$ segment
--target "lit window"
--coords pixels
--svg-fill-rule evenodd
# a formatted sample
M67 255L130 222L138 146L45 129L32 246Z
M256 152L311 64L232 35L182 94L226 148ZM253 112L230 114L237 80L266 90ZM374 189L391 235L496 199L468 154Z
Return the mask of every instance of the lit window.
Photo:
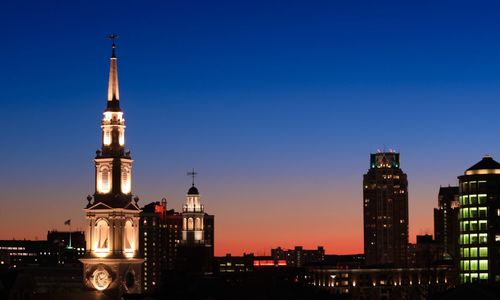
M487 243L488 237L487 239L488 234L486 233L482 233L480 234L479 235L479 243L483 244Z
M470 234L470 244L477 244L478 240L478 235L476 234ZM474 249L478 250L475 248L474 248Z
M462 221L461 224L461 231L469 231L469 221Z
M478 269L478 261L476 260L471 260L470 263L470 270L473 271L477 271Z
M478 252L477 249L478 248L470 248L470 257L474 257L473 258L477 257Z
M480 247L479 249L479 253L480 257L487 257L488 255L488 248L486 247Z
M461 256L465 258L469 257L469 248L462 248L461 251Z
M485 220L481 220L483 221L479 221L479 229L480 231L484 231L487 230L487 221Z
M470 230L473 231L477 231L478 227L477 221L470 221Z
M485 194L482 194L478 195L478 203L481 204L485 204L487 200L487 195Z
M482 270L488 270L488 260L480 260L479 263L479 269Z
M479 217L484 218L488 217L487 216L487 207L480 207L479 210Z

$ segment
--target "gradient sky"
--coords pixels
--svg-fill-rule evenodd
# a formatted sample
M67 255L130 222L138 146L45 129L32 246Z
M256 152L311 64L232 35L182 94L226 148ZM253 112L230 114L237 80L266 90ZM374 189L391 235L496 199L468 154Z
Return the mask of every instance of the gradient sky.
M73 228L83 228L85 196L94 192L93 156L100 145L100 119L105 108L110 44L104 37L112 31L120 34L117 51L121 99L127 125L127 145L134 159L133 188L142 205L166 197L170 208L180 209L191 180L185 174L193 166L200 172L197 181L206 210L216 215L216 254L251 252L268 255L271 247L325 246L328 253L362 253L362 176L369 168L369 154L385 147L401 152L401 167L409 176L410 240L417 234L433 233L433 213L440 185L457 184L457 176L487 153L500 160L500 4L494 1L339 1L120 1L77 4L72 1L6 1L0 3L0 158L0 239L45 238L47 229L64 229L63 220L73 219Z

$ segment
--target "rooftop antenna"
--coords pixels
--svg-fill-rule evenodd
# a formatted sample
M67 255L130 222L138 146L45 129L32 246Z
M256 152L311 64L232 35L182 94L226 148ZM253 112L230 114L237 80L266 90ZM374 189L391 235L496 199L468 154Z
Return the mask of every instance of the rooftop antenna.
M195 184L195 176L199 173L195 172L195 171L194 167L191 172L187 172L187 175L192 177L192 185L194 188Z

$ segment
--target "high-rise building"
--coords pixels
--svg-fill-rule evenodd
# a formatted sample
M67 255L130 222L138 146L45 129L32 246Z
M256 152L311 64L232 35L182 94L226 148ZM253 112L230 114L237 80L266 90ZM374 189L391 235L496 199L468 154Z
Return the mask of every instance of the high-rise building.
M460 260L459 265L460 283L481 282L487 282L491 283L500 281L500 164L487 155L483 159L465 171L464 175L459 176L459 199L460 205L459 220L460 224L459 251Z
M400 169L400 153L392 152L380 152L375 154L371 154L370 161L370 168L364 176L363 183L364 236L364 248L367 265L390 265L396 267L405 267L407 263L408 233L408 190L407 175Z
M143 292L152 292L158 283L161 275L162 267L165 261L166 231L165 224L167 204L165 198L160 202L153 202L143 207L140 215L139 236L139 246L140 252L145 261L142 266L143 282Z
M87 197L88 203L85 209L87 226L86 239L86 257L79 260L83 263L83 279L86 287L99 291L108 290L119 295L123 293L141 293L141 267L143 260L140 256L138 243L140 210L137 203L139 199L131 194L131 181L132 159L129 151L125 150L125 122L120 105L118 83L117 60L115 53L116 45L113 41L109 78L107 104L101 124L102 134L102 144L95 157L95 191L93 196Z
M459 210L459 190L458 186L450 186L446 187L440 187L438 197L438 208L434 208L434 232L435 240L442 253L442 258L456 260L458 257L458 243L457 245L459 230L458 216Z
M173 270L177 251L177 247L182 237L182 215L172 209L167 211L167 203L165 198L160 202L153 202L143 207L141 215L139 230L140 232L139 237L140 251L145 261L143 265L143 288L144 292L153 292L160 281L163 272Z

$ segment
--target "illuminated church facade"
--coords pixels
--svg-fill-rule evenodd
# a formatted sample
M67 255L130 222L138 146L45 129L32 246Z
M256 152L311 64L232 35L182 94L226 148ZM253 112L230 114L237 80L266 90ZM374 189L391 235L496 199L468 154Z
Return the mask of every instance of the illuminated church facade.
M86 233L87 252L85 258L80 259L83 264L83 278L85 286L93 290L108 291L114 291L120 293L141 293L141 266L144 260L140 257L139 246L139 222L141 210L137 204L138 198L133 196L131 191L132 169L132 159L129 151L125 150L125 121L120 105L118 82L117 61L115 50L116 46L113 41L109 78L107 104L101 124L102 134L102 142L101 149L96 152L95 161L95 195L87 197L88 203L85 209L86 221L87 226Z

